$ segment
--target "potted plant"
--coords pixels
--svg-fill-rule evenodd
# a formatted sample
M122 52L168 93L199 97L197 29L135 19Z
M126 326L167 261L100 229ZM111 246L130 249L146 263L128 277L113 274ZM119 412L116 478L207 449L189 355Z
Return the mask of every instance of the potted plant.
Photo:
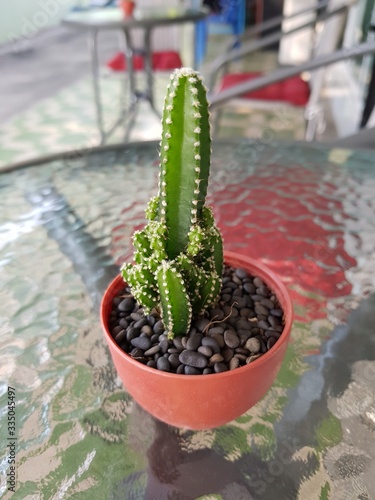
M280 367L290 334L293 313L289 296L281 281L269 270L247 257L223 251L222 237L215 223L212 210L205 203L210 167L211 142L208 105L205 88L198 73L188 68L176 69L168 86L163 112L160 156L159 194L150 200L146 213L149 222L143 229L134 233L134 262L123 264L122 273L109 286L102 301L101 321L115 366L126 388L137 402L156 417L174 426L195 429L216 427L236 418L256 403L270 387Z

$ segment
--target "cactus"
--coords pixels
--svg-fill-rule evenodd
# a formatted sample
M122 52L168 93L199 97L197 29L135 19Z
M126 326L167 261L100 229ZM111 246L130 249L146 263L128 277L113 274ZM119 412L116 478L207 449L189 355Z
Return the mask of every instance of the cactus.
M169 338L179 335L186 335L190 327L192 315L201 313L205 308L215 303L221 287L223 260L222 237L215 223L211 208L205 205L210 166L211 143L208 105L205 88L198 73L188 68L181 68L172 73L165 100L162 121L162 137L160 147L160 158L159 191L157 196L151 199L146 210L146 216L149 221L145 228L134 233L133 242L135 248L134 264L123 264L122 276L131 287L135 297L147 313L154 308L159 308Z

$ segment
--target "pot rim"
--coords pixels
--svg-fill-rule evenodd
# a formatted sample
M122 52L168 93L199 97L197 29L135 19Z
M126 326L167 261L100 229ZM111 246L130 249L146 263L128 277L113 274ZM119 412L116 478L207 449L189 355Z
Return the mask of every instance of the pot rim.
M254 369L254 364L257 366L268 363L289 339L294 317L293 307L289 293L286 287L277 274L264 265L258 262L257 260L235 252L224 251L224 263L227 260L241 260L245 263L260 270L262 274L267 276L267 278L262 278L275 294L280 302L280 296L283 296L284 324L284 328L278 340L273 347L253 362L235 369L219 373L205 374L203 378L215 376L217 380L220 378L231 377L235 377L242 373ZM105 297L116 282L123 278L120 273L109 284L103 296L100 309L101 324L108 342L126 362L130 363L154 376L167 377L177 380L196 380L198 383L201 378L199 375L190 375L165 372L148 366L134 359L127 353L120 348L112 336L104 320ZM270 282L275 286L271 286L266 279L270 277ZM273 289L277 288L277 292Z

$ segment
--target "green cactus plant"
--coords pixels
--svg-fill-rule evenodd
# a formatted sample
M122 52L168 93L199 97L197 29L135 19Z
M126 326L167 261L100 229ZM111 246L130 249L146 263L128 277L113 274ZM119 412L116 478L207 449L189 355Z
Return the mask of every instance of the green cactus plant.
M186 335L189 331L192 315L201 313L205 308L215 303L221 287L223 260L222 236L215 224L211 208L205 205L210 167L211 143L208 105L205 88L198 72L188 68L181 68L172 73L165 100L162 121L162 137L160 147L160 171L158 195L150 200L145 214L149 222L144 229L134 232L133 243L135 248L134 264L123 264L122 276L131 287L135 297L147 313L153 308L159 308L169 338L179 335Z

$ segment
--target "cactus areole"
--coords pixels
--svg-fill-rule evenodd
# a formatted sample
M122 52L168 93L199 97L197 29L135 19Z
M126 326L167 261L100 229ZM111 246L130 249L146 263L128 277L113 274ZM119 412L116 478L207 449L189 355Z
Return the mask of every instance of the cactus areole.
M134 233L133 242L135 248L133 264L125 263L122 268L122 276L131 287L135 298L143 307L146 314L154 308L159 308L166 329L171 339L176 335L186 335L189 331L192 316L200 313L215 303L221 287L223 260L223 248L221 235L215 224L211 208L205 205L210 166L211 143L208 104L206 90L198 73L190 68L181 68L172 73L165 100L162 121L162 137L160 145L160 171L158 195L150 200L146 213L148 223L145 228Z

